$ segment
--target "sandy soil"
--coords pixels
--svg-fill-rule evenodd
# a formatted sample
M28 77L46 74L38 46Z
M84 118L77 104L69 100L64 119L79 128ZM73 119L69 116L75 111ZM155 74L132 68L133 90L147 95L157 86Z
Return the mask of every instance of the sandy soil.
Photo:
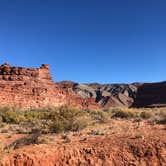
M0 165L5 166L64 166L68 165L75 166L146 166L166 166L166 126L157 124L151 124L147 121L136 122L131 120L111 120L107 123L101 124L97 124L86 129L80 132L72 132L61 134L48 134L46 135L30 134L2 133L0 135L1 160Z

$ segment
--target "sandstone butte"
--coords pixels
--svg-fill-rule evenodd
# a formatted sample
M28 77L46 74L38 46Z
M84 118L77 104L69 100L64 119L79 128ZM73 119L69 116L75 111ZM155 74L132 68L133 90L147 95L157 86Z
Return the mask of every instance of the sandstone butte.
M98 106L97 105L94 100L95 99L87 99L83 98L78 95L72 90L72 86L69 83L63 84L56 83L54 82L50 73L50 69L49 65L45 64L42 64L40 68L32 68L16 67L12 67L7 63L5 63L0 66L0 100L1 106L8 106L16 108L32 108L45 107L60 106L68 104L71 104L76 105L81 108L89 108L87 107L95 108Z

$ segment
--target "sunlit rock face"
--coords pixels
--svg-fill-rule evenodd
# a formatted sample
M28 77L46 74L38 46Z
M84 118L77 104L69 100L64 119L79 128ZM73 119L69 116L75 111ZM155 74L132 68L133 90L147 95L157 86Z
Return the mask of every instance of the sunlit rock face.
M101 107L107 108L120 106L121 107L125 106L127 107L131 107L136 97L137 89L138 86L137 86L133 84L130 85L126 84L100 84L94 83L92 84L75 84L73 85L73 89L76 93L84 98L91 98L91 97L95 99L96 103L98 103L100 106Z
M52 76L50 73L50 66L46 64L42 64L39 68L27 68L23 67L11 66L7 63L5 63L0 66L0 102L1 106L9 106L15 108L28 108L51 107L55 107L65 105L73 105L83 109L109 108L114 107L145 107L166 106L166 99L165 95L166 89L166 82L156 83L145 83L123 84L100 84L96 83L86 84L82 84L69 81L65 81L57 83L53 81Z
M6 63L5 63L0 66L0 100L1 106L8 106L16 108L31 108L59 106L68 104L72 104L82 108L91 107L97 107L97 105L93 99L92 100L88 99L82 99L80 96L73 92L72 87L67 84L64 86L60 84L54 82L50 73L50 69L49 65L45 64L42 64L40 68L35 68L13 67Z

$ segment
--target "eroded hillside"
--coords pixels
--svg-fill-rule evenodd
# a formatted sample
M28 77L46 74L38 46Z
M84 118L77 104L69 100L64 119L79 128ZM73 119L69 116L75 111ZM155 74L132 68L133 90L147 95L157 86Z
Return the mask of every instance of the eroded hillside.
M13 67L6 63L0 66L0 102L2 106L9 106L15 108L33 108L48 107L66 105L71 104L83 109L90 108L107 108L120 106L121 107L144 107L165 106L166 102L166 96L165 98L166 88L166 82L156 83L145 83L123 84L99 84L95 83L91 84L82 84L69 81L58 82L54 82L50 73L50 69L49 65L44 64L39 68L35 68Z

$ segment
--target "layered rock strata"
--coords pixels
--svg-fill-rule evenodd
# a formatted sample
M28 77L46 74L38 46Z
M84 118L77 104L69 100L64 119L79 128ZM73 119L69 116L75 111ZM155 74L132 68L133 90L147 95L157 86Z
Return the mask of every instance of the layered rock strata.
M0 66L0 102L1 106L8 106L16 108L31 108L59 106L69 104L73 104L79 106L77 107L85 108L92 107L96 108L98 106L97 105L93 99L83 99L78 95L72 91L72 87L66 84L67 85L61 85L57 83L54 82L50 73L50 69L49 65L45 64L42 64L40 68L30 68L16 67L12 67L8 64L6 63Z
M52 77L50 73L50 67L46 64L42 64L40 68L35 68L13 67L8 64L9 63L5 63L0 66L0 102L1 106L9 106L15 108L19 107L24 108L32 108L47 107L67 105L71 104L84 109L90 108L94 109L99 108L122 107L155 107L166 106L166 82L156 83L144 83L122 84L100 84L96 83L86 84L82 84L69 81L65 81L57 83L53 81Z

